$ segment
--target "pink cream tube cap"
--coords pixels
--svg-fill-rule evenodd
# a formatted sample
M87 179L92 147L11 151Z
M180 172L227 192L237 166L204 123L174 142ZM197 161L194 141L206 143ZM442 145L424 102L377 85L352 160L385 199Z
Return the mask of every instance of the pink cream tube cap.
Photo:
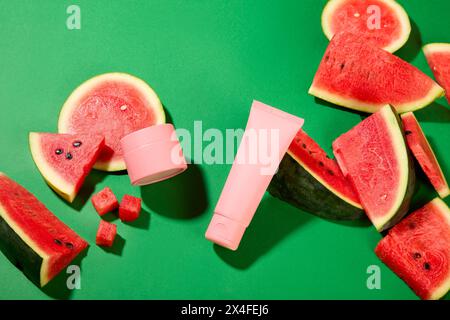
M133 185L146 185L167 179L187 170L187 164L174 128L172 124L160 124L138 130L127 135L121 139L121 144L123 151L129 177Z
M205 235L207 239L217 244L232 250L237 249L244 234L251 221L270 182L290 144L304 123L302 119L254 100L250 113L245 132L226 182L214 211L214 214Z

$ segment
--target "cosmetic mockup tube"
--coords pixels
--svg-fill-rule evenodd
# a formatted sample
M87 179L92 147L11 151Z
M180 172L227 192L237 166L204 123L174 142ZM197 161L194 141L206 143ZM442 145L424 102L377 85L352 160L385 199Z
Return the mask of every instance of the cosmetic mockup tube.
M247 125L230 172L215 209L212 219L206 232L206 239L232 250L237 249L244 233L251 221L262 198L285 153L296 134L303 124L302 119L254 100L252 105Z

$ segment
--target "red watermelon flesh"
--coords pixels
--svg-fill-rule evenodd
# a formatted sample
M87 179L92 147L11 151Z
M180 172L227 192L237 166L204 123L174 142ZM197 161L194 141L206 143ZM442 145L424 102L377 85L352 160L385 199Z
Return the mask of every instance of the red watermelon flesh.
M373 113L379 110L388 104L392 105L399 113L415 110L426 106L443 94L443 89L429 77L415 67L384 50L368 44L357 36L350 33L338 33L331 40L317 71L310 89L309 93L317 97L347 108Z
M104 136L106 145L94 166L97 169L108 171L117 171L126 169L120 142L121 138L130 133L149 126L166 122L164 110L158 97L151 87L142 80L130 75L121 73L109 73L92 78L81 85L73 92L65 103L60 114L58 126L60 133L82 134L99 134Z
M290 155L299 162L311 173L323 183L327 185L336 193L338 193L341 198L357 207L362 207L356 193L352 186L342 173L337 163L334 159L329 158L325 151L309 136L302 130L300 130L292 142L288 150L289 155Z
M450 191L447 182L435 155L428 141L421 128L419 123L412 112L402 114L403 127L404 127L407 142L410 149L433 186L439 194L442 199L449 195Z
M435 77L439 84L445 89L447 101L450 103L450 43L436 43L432 44L429 44L424 47L424 52L429 65L432 70Z
M329 0L322 14L322 27L327 37L331 39L334 34L343 31L347 31L358 35L365 41L380 48L384 48L386 51L393 52L400 48L407 40L411 31L411 27L408 16L402 7L396 1L388 0ZM379 12L379 26L374 19Z
M31 154L37 166L44 178L51 187L67 201L72 202L75 198L82 185L104 147L104 137L100 135L76 134L78 135L45 133L37 133L33 132L29 135Z
M388 106L364 120L352 129L335 140L333 144L333 151L340 167L343 172L352 183L367 214L377 230L382 231L392 226L406 214L414 187L415 178L413 166L408 154L399 119L392 108Z
M54 215L33 195L24 188L0 172L0 247L7 257L20 268L29 279L39 286L43 286L56 276L60 272L82 251L87 247L88 243L62 222Z
M393 271L410 286L421 299L440 299L450 290L450 210L441 199L437 198L413 213L389 231L388 235L380 241L375 250L378 257Z

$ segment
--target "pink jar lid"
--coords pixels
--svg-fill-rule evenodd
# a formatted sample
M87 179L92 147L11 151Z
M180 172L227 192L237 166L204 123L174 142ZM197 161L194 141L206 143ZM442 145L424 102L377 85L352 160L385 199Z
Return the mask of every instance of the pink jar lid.
M130 133L121 139L121 144L124 155L124 159L127 167L128 174L133 185L146 185L167 179L187 170L187 164L174 128L172 124L158 124Z

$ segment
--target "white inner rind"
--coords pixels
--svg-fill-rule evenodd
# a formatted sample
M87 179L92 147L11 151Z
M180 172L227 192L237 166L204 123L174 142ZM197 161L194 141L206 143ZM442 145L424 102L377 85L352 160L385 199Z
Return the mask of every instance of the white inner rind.
M76 133L71 131L69 127L70 119L74 111L78 106L79 100L100 84L104 82L115 81L129 84L138 90L147 100L148 109L153 111L155 118L155 124L160 124L165 123L166 119L164 110L159 98L155 92L147 83L140 79L129 74L116 72L99 75L86 81L73 91L64 104L59 115L58 128L59 133ZM106 162L96 162L94 166L95 169L106 171L119 171L127 169L124 159L119 159Z
M400 26L400 34L397 39L393 41L387 46L383 48L385 50L389 52L394 52L401 48L407 41L411 32L411 26L409 18L406 12L402 6L395 1L391 0L378 0L392 9L398 19ZM333 15L338 8L345 4L348 0L330 0L326 5L322 13L321 22L323 31L326 36L330 41L334 34L331 29L331 23Z
M45 155L42 153L41 138L39 133L33 133L33 132L29 134L29 143L32 156L33 159L40 172L44 178L51 188L69 202L73 202L76 195L75 192L75 186L64 179L45 159Z
M311 175L334 194L341 199L352 206L362 210L363 209L361 205L362 204L357 203L353 201L349 198L345 196L336 189L331 186L327 183L320 177L312 171L297 157L292 153L288 151L287 153L300 165Z
M450 53L450 43L432 43L425 45L423 48L424 53L426 56L430 54L442 52L445 53Z

